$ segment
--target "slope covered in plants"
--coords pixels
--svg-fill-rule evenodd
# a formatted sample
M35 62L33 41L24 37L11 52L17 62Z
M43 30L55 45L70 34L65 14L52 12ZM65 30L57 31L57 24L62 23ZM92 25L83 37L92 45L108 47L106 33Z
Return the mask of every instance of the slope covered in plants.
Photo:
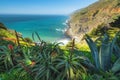
M68 35L72 37L76 36L79 39L77 40L81 40L85 33L91 33L92 31L94 32L95 30L99 30L100 27L101 31L100 33L104 32L104 30L110 30L111 32L111 29L113 33L115 33L117 29L118 31L120 27L120 0L100 0L96 2L85 8L75 11L71 16L68 23L69 24L69 28L67 32ZM99 34L99 32L95 32L98 34ZM115 29L115 32L114 30Z

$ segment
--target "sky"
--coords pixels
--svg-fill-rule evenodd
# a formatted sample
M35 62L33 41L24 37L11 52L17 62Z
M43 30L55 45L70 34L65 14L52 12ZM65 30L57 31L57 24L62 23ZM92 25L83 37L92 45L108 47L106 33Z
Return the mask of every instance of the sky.
M0 14L70 14L76 10L83 8L99 0L0 0Z

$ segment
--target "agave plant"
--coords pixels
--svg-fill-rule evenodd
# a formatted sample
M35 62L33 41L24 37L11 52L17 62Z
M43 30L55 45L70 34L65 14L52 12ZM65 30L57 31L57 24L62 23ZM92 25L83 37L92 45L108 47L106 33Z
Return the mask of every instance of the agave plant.
M92 68L93 70L96 69L98 71L102 70L103 71L107 71L112 70L114 73L120 70L120 63L119 65L120 59L117 60L114 65L112 64L111 59L113 51L114 47L115 49L116 43L115 45L117 38L117 37L119 33L119 31L111 42L109 41L109 37L106 33L104 36L103 40L102 41L102 46L101 44L100 49L98 49L95 42L94 42L87 34L85 39L89 46L91 51L94 62L95 65L93 65L89 60L86 64L85 62L85 65L87 65L87 67L91 67L92 66ZM87 63L92 64L91 65L91 66L89 65Z

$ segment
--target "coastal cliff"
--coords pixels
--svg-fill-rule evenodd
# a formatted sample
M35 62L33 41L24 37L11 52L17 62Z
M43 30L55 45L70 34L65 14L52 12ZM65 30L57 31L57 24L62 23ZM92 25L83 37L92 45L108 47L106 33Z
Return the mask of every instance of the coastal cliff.
M4 37L9 38L16 38L15 33L15 31L8 28L2 23L0 21L0 38ZM18 32L16 33L20 36L22 36L22 34Z
M85 33L90 33L95 29L99 28L99 27L101 24L103 28L104 27L106 26L110 28L110 27L115 28L120 28L120 0L100 0L96 2L87 7L76 11L71 15L69 20L68 23L69 28L68 29L66 33L71 37L74 38L78 38L76 39L80 41L83 37Z

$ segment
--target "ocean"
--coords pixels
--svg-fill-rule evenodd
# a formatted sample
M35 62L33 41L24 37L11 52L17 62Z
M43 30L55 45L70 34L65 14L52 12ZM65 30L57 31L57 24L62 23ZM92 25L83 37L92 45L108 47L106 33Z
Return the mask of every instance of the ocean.
M64 39L66 38L65 33L65 32L67 28L66 21L68 18L68 16L62 15L0 15L0 22L4 23L6 27L8 27L10 29L16 30L18 32L22 33L22 36L25 37L23 38L28 37L32 39L32 33L37 32L42 40L49 42L51 42ZM36 41L38 40L36 37Z

